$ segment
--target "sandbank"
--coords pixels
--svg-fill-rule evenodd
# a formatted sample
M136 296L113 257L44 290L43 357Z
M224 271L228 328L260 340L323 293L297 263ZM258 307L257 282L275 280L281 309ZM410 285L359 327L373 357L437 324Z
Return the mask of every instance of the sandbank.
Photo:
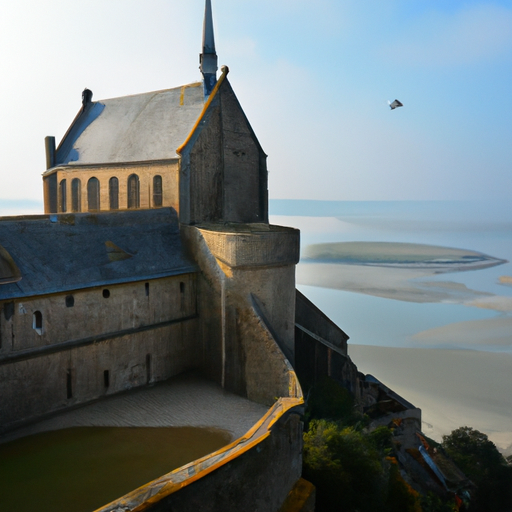
M461 426L470 426L487 434L492 441L503 451L512 453L512 380L510 374L512 367L512 355L508 354L461 350L380 347L360 345L349 345L349 354L362 373L370 373L418 407L422 409L423 429L425 434L437 440L441 440L442 436Z
M506 260L499 259L476 251L424 244L391 242L340 242L315 244L307 246L303 253L303 261L310 261L320 263L335 263L367 265L390 266L400 268L418 268L435 269L436 273L470 270L494 266L506 263Z
M414 334L411 339L425 348L431 346L441 348L477 348L480 350L511 351L512 347L512 317L497 317L495 318L473 320L448 324L443 326L430 329Z
M434 302L444 302L463 303L486 297L492 296L492 294L469 289L463 284L451 282L428 281L424 280L436 274L432 269L395 268L391 267L329 263L302 263L297 266L296 279L299 284L344 290L398 300L421 303Z
M505 276L499 276L499 284L505 285L512 286L512 276L503 275Z

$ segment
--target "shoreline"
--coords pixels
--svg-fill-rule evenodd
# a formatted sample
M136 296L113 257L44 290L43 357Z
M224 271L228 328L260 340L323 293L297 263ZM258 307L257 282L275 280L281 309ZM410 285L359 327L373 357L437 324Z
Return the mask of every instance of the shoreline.
M400 348L365 345L349 345L349 355L360 371L374 375L386 385L404 397L422 410L422 429L426 435L440 441L442 436L461 426L467 425L487 434L489 438L503 453L512 454L512 382L509 377L512 360L512 354L482 352L469 350L456 350L425 348Z

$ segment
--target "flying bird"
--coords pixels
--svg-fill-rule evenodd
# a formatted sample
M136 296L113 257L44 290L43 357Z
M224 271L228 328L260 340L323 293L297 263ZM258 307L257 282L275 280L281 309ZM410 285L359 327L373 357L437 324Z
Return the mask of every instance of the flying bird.
M391 109L392 110L398 107L402 107L404 105L398 100L396 99L392 102L391 103L388 99L388 103Z

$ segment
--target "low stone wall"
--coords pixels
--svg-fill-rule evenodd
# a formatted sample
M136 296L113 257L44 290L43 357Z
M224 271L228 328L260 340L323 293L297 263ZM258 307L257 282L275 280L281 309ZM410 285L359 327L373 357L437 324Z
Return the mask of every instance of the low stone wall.
M55 412L102 397L167 379L197 366L194 355L196 351L195 342L198 324L196 319L190 320L139 331L95 341L79 346L60 347L58 351L0 365L0 415L1 419L0 434Z
M189 512L194 509L203 512L238 512L245 509L254 512L278 512L289 492L300 477L302 468L302 424L296 408L302 404L302 398L280 398L268 412L246 435L220 450L184 466L160 478L97 510L96 512L119 512L128 510L134 512Z

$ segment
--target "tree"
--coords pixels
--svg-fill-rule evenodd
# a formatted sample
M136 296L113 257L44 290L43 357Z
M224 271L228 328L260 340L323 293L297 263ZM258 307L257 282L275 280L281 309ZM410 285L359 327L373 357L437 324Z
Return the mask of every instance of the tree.
M303 468L304 477L317 487L317 508L318 512L327 511L339 511L348 512L356 510L372 512L379 509L379 505L382 503L385 483L384 472L378 452L362 434L351 427L341 427L334 422L323 420L312 420L308 431L304 435Z
M455 430L449 435L444 435L442 445L446 452L475 485L476 489L472 497L469 512L508 512L512 507L512 469L493 443L489 440L487 435L465 425Z

